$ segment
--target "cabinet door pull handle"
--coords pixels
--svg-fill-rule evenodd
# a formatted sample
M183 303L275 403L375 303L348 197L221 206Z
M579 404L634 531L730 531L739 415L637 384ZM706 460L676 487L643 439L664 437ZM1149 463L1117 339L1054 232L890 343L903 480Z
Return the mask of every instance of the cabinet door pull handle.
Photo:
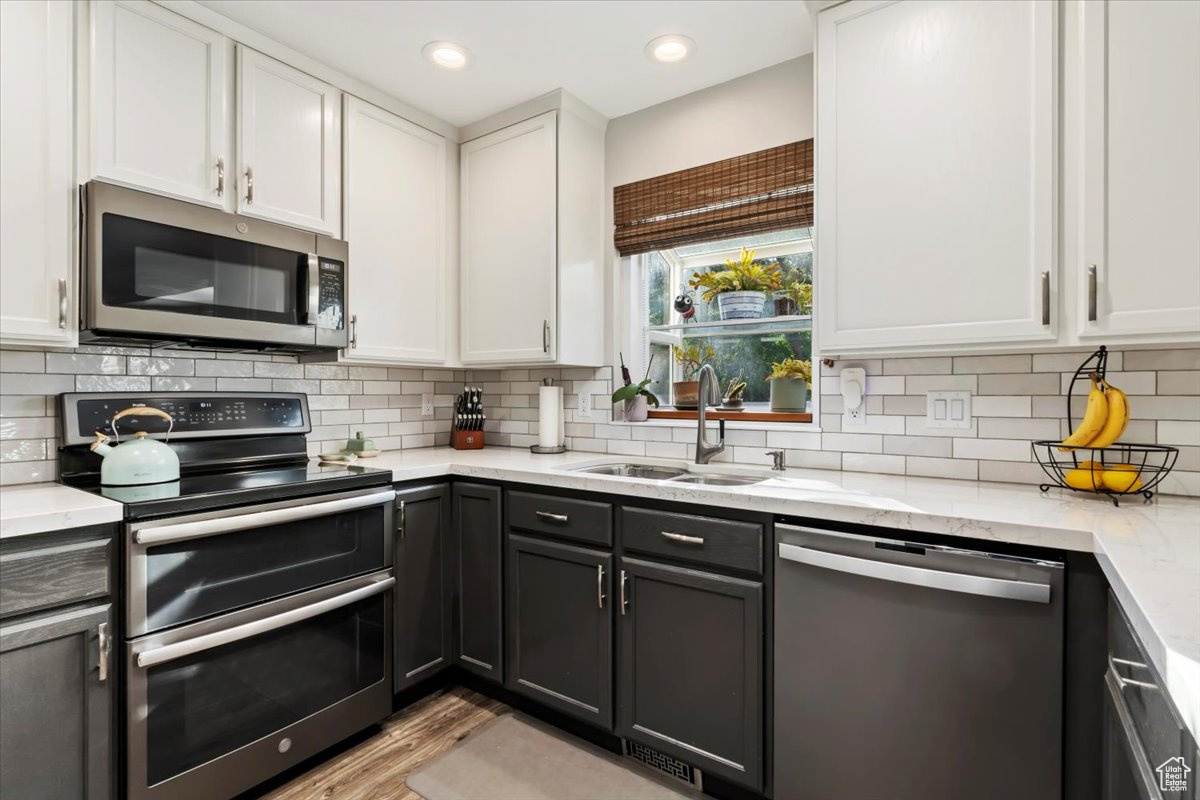
M1042 325L1049 325L1051 317L1050 308L1050 270L1042 271L1041 278L1042 323Z
M534 514L538 517L545 520L558 523L567 523L569 520L569 516L564 514L560 514L537 510Z
M702 537L692 536L673 532L661 531L660 535L670 540L690 544L696 544L703 545L706 540Z
M402 542L405 539L406 531L406 501L400 500L398 508L398 527L399 537Z
M543 325L543 349L544 353L549 353L550 347L550 329L548 320L544 320Z
M246 182L246 202L248 205L253 204L254 182L252 168L248 165L245 170Z
M68 288L66 279L58 279L59 313L59 323L58 327L65 330L67 326L68 306Z
M98 642L98 680L102 682L106 681L108 677L109 663L109 658L111 650L111 639L108 632L108 623L100 623L97 630Z
M217 176L217 180L216 193L219 197L223 197L225 186L225 166L223 157L218 157L216 162Z
M597 564L597 601L599 609L603 609L604 605L605 595L603 590L604 570L603 565Z
M349 345L351 349L357 349L357 315L351 315L350 320L350 336Z
M1087 321L1092 322L1097 321L1098 269L1097 265L1093 264L1088 267L1088 298Z
M620 575L620 599L621 603L620 608L620 612L622 616L626 615L626 611L628 604L626 589L627 581L627 575L625 570L621 570Z

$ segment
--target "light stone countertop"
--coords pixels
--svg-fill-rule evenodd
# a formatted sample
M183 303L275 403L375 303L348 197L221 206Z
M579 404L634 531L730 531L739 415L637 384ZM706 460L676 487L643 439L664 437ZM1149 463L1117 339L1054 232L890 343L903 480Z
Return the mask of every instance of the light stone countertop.
M754 473L772 477L764 483L735 487L685 485L570 472L569 467L624 461L623 457L583 452L536 456L526 449L502 448L462 451L441 447L387 452L359 464L391 470L396 482L454 477L484 479L706 505L877 526L898 531L915 531L1094 553L1191 732L1200 739L1200 499L1158 496L1149 504L1132 497L1115 509L1107 499L1056 490L1042 494L1033 486L789 468L785 473L722 463L699 469L717 472ZM121 504L53 483L0 488L0 538L121 520ZM650 458L630 458L639 462L672 463Z
M120 521L123 517L123 504L87 492L53 483L34 484L0 487L0 539L12 537Z

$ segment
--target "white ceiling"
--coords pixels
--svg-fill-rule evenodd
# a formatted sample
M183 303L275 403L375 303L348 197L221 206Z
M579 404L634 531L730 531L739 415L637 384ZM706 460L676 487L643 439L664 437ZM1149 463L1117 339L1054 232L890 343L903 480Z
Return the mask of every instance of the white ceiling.
M465 125L557 88L566 89L611 119L813 51L810 14L802 0L456 0L199 0L205 6L454 125ZM697 41L696 53L679 64L654 64L643 55L644 45L656 35L681 33ZM450 40L469 48L473 61L467 69L456 72L435 67L421 56L421 46L432 40Z

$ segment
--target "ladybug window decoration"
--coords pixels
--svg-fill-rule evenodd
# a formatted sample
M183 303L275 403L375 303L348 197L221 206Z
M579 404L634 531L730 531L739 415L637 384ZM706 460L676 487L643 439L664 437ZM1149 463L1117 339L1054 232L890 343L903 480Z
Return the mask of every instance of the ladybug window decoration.
M688 289L685 285L680 285L680 293L674 299L673 304L674 310L680 314L681 319L685 322L695 322L695 315L696 311L694 303L694 292Z

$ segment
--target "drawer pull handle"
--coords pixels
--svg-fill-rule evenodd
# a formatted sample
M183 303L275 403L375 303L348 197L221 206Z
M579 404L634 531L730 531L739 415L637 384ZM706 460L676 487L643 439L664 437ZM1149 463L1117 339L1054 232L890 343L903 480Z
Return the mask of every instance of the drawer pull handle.
M98 641L98 678L99 682L104 682L108 679L109 661L111 650L111 640L108 630L108 623L100 623L97 631Z
M569 515L559 514L538 510L540 511L535 511L535 515L542 519L553 522L560 523L567 523L569 520Z
M400 540L404 541L406 537L406 501L400 500L398 506L398 528Z
M1159 688L1157 684L1133 679L1126 678L1119 673L1118 665L1126 666L1132 668L1149 669L1146 664L1116 657L1112 656L1109 658L1113 676L1118 688L1123 691L1128 686L1157 692Z
M604 605L605 595L603 589L604 573L604 569L603 565L597 565L597 601L599 609L603 609Z
M661 531L661 536L670 540L690 544L694 544L703 545L706 540L702 537L692 536L673 532Z

